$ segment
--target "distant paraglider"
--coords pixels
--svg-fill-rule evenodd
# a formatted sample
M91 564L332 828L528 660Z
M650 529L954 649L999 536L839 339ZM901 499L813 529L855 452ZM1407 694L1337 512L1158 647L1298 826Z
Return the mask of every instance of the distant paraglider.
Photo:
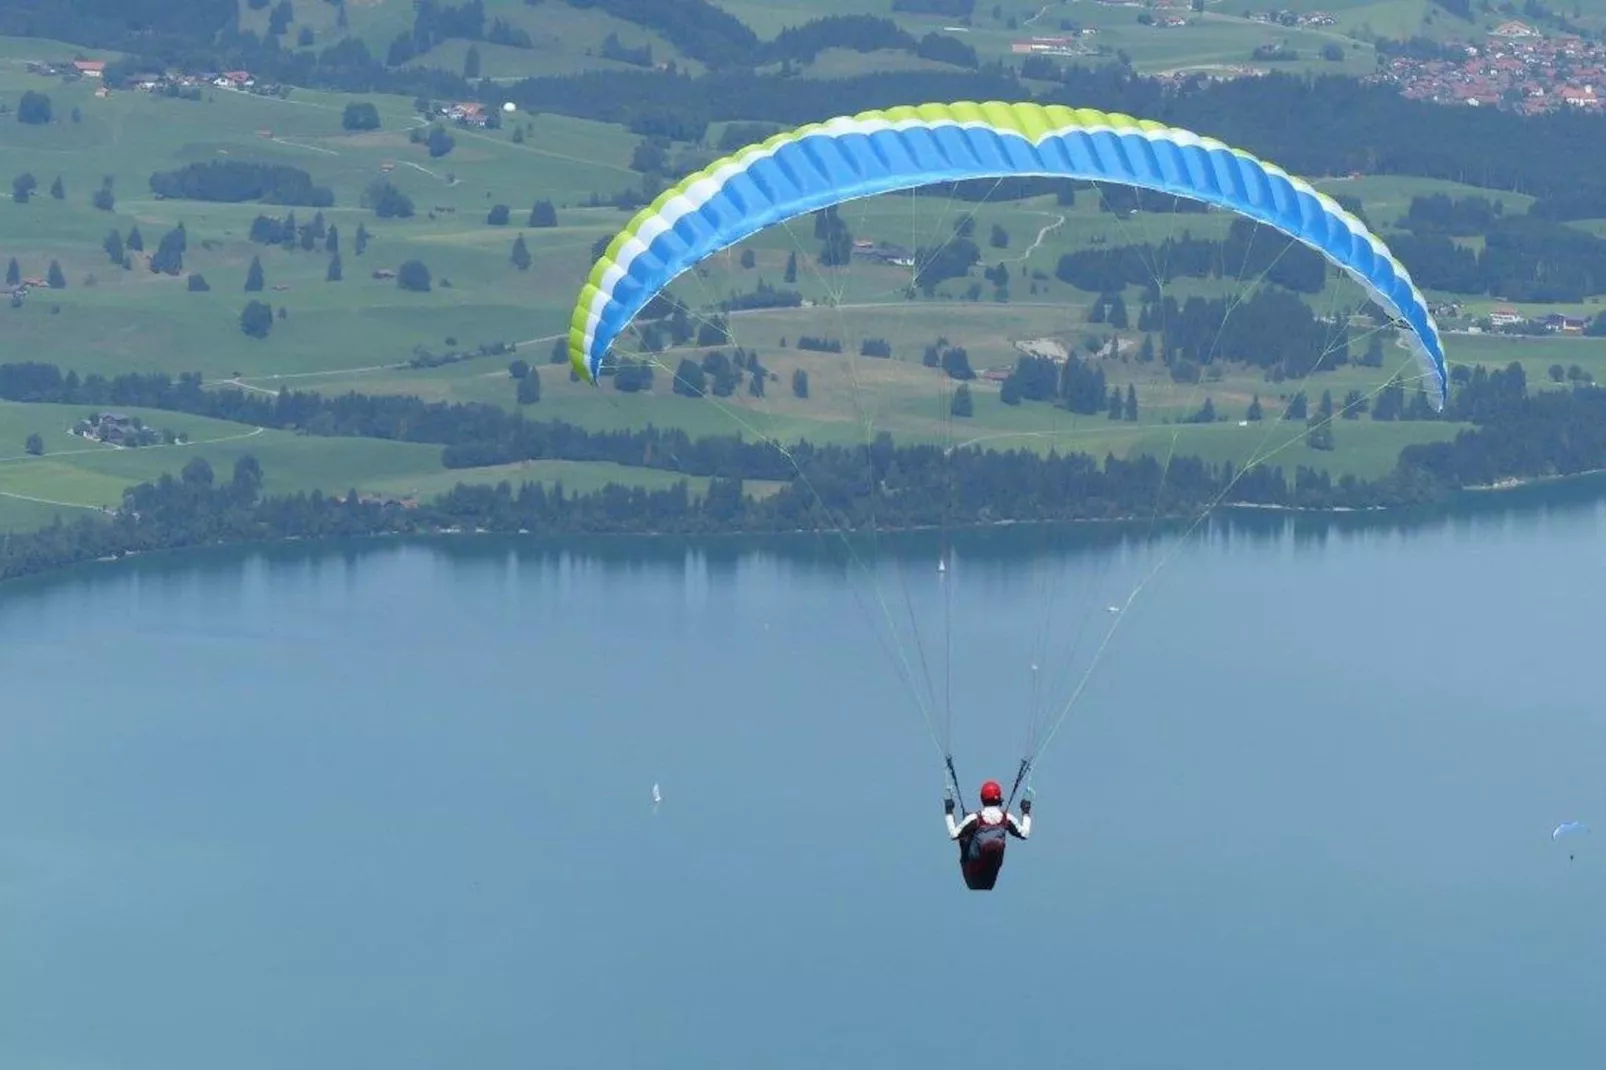
M1570 821L1558 825L1553 831L1552 836L1553 842L1561 843L1565 842L1568 848L1569 861L1575 860L1576 843L1575 838L1588 832L1588 828L1584 823L1576 821Z

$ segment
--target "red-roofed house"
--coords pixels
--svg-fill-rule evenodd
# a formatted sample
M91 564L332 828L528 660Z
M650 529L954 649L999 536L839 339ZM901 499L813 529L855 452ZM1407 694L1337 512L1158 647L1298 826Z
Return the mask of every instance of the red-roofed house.
M101 60L75 60L72 65L82 76L98 78L103 76L105 61Z

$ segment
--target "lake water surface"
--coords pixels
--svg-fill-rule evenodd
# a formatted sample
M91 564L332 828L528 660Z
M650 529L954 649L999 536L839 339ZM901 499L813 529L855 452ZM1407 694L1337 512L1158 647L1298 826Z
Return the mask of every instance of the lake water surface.
M0 1065L9 1070L962 1067L1251 1068L1592 1068L1606 1065L1606 752L1598 669L1606 655L1606 506L1556 498L1551 505L1400 523L1236 518L1178 545L1175 533L1019 530L959 540L944 578L931 539L879 546L876 584L816 544L610 542L601 552L507 539L285 547L139 560L0 589ZM1056 713L1108 636L1087 686L1035 772L1038 824L990 896L966 892L942 829L939 746L949 719L963 787L1015 773L1036 683ZM1569 818L1598 824L1571 864L1549 831ZM907 626L917 620L931 687Z

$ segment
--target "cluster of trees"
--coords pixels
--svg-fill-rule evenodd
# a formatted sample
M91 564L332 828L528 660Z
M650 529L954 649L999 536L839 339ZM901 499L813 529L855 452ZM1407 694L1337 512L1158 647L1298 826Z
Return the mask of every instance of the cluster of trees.
M12 194L15 203L28 203L38 188L38 179L30 172L22 172L13 179ZM58 201L64 200L66 195L64 183L60 175L56 175L49 188L51 198Z
M1111 417L1137 421L1138 407L1135 390L1130 384L1124 396L1117 388L1107 386L1105 374L1100 365L1072 355L1059 364L1047 358L1032 356L1021 356L1008 378L1001 384L1000 399L1004 404L1017 405L1023 401L1048 401L1071 412L1090 414L1108 411Z
M453 39L480 41L525 49L533 48L534 43L529 34L498 17L486 23L483 0L471 0L455 5L443 3L438 0L415 0L413 24L409 30L401 31L389 46L386 62L391 67L401 66L445 41ZM477 49L471 48L463 70L464 78L476 78L480 74Z
M326 223L322 211L317 212L310 221L298 223L292 210L284 217L259 215L253 220L249 234L250 240L263 245L281 247L288 251L300 250L311 252L321 250L329 256L325 281L337 282L343 279L340 234L336 225ZM256 292L263 289L265 278L260 258L253 256L245 285L246 292ZM363 223L359 222L354 235L354 250L357 255L364 255L371 236Z
M849 229L834 205L813 213L814 235L822 244L817 259L821 266L845 266L851 261L853 242ZM795 277L795 262L789 262L789 269Z
M731 354L716 350L705 354L699 362L685 357L679 362L672 385L674 394L689 397L702 397L710 394L716 397L729 397L746 377L750 396L764 398L766 383L777 377L763 366L757 353L738 346ZM806 378L804 393L797 396L806 396ZM650 375L645 385L650 387Z
M357 131L378 130L381 125L380 117L376 106L370 102L352 102L345 106L342 117L342 128L348 131Z
M459 487L418 509L317 493L263 498L261 468L253 458L241 457L229 482L219 482L203 457L192 459L181 474L131 488L114 520L53 527L0 542L0 579L110 555L221 540L431 530L467 524L499 531L783 531L1039 520L1186 514L1222 501L1310 507L1398 505L1441 500L1459 488L1508 478L1571 474L1606 466L1606 390L1586 385L1528 395L1521 365L1465 376L1452 402L1452 417L1477 424L1453 441L1406 447L1392 473L1374 481L1298 467L1291 478L1279 467L1259 466L1244 471L1194 458L1097 458L1087 455L897 445L886 434L861 447L799 443L787 450L730 435L693 439L684 432L658 429L593 432L560 422L533 422L491 406L431 404L412 398L284 392L273 399L233 389L206 390L198 376L137 375L81 378L43 363L0 364L0 396L10 400L135 405L190 411L320 434L356 434L448 443L443 459L454 468L544 457L644 465L711 479L700 500L685 482L659 492L613 485L583 496L536 484ZM1055 390L1035 364L1021 366L1021 390ZM743 494L744 480L779 480L786 486L762 499ZM1332 399L1325 395L1315 418L1333 413Z
M1194 295L1181 302L1167 294L1160 302L1146 303L1139 317L1138 329L1159 331L1161 358L1178 381L1197 381L1201 370L1218 361L1236 361L1269 370L1274 380L1302 378L1318 370L1330 370L1350 361L1348 326L1320 321L1305 302L1288 291L1268 287L1256 289L1244 299L1237 296L1209 299ZM1151 357L1153 349L1141 350L1140 359ZM1376 361L1382 362L1380 342Z
M101 185L91 197L91 202L97 210L109 212L113 211L115 207L114 185L115 181L114 176L107 175L103 177Z
M382 179L376 179L367 186L360 198L360 206L371 209L379 218L410 218L414 213L414 205L412 199L389 181Z
M61 289L67 286L65 276L57 260L53 259L49 262L46 279L47 285L53 289ZM17 258L13 257L8 260L5 276L6 285L16 287L22 280L21 268ZM13 307L20 307L21 301L20 295L13 295L11 303Z
M1410 232L1391 236L1389 244L1420 286L1462 294L1491 294L1515 301L1547 303L1579 303L1589 296L1606 293L1606 240L1557 220L1532 212L1525 214L1504 214L1499 204L1478 196L1460 199L1438 196L1414 199L1410 211L1400 223ZM1455 239L1478 235L1484 238L1481 249L1469 248Z
M156 249L149 257L148 266L151 271L176 276L183 271L184 264L183 257L187 249L187 234L184 224L181 222L163 234ZM108 234L105 245L109 258L113 251L111 238L116 234L115 230ZM136 232L131 230L131 237Z
M249 337L260 339L266 338L270 333L274 320L274 309L267 303L252 298L243 308L239 319L241 331ZM280 312L281 316L285 313L281 307Z
M15 0L0 7L0 34L11 36L35 36L78 42L97 47L114 48L144 36L170 43L206 38L232 27L238 16L237 0L196 0L179 7L156 0L75 0L70 5L46 0Z
M530 366L528 362L520 358L509 363L509 374L516 384L516 400L519 405L526 405L538 403L541 397L541 382L538 370Z
M1421 237L1440 235L1451 237L1467 237L1484 234L1504 213L1504 202L1477 195L1457 198L1445 193L1413 196L1407 212L1397 225Z
M438 123L430 125L427 129L415 128L409 132L409 141L413 144L424 144L431 158L438 158L449 154L455 146L455 138Z
M44 125L50 123L53 117L53 110L49 95L29 89L22 94L16 110L16 117L18 122L29 125Z
M1507 470L1506 445L1526 420L1569 421L1594 434L1576 450L1548 455L1545 467L1574 469L1606 454L1606 392L1592 397L1580 394L1541 395L1510 415L1510 427L1474 431L1453 443L1406 449L1412 460L1381 480L1340 479L1300 466L1291 482L1281 468L1258 467L1246 472L1180 457L1163 466L1154 458L1096 460L1080 454L1047 458L1020 450L1006 453L896 446L887 435L861 447L802 447L797 461L810 476L792 479L776 494L759 499L743 493L743 473L715 474L699 498L685 480L660 491L612 484L585 495L539 484L464 485L414 508L348 493L263 496L264 471L253 456L239 457L228 480L220 480L204 457L191 458L180 474L130 487L114 518L62 523L0 542L0 580L135 552L211 543L345 535L430 532L470 526L499 532L532 531L541 533L653 531L690 534L736 531L776 532L902 526L1189 513L1221 499L1295 506L1370 505L1429 501L1443 497L1458 479L1484 479Z
M756 34L739 19L706 0L566 0L573 7L598 9L614 17L655 32L688 57L716 67L741 63L760 45Z
M602 58L616 61L643 68L650 68L654 66L652 48L650 43L632 47L623 44L615 32L610 31L605 37L600 47L600 54Z
M288 318L288 311L283 305L276 309L262 301L252 298L242 309L239 322L241 331L249 337L264 339L270 334L275 319L282 320ZM430 292L433 283L430 271L422 261L411 259L401 263L395 272L398 288L414 292ZM265 273L259 257L254 256L248 268L244 289L248 293L260 293L266 285ZM330 255L326 276L328 282L343 282L343 264L337 247ZM211 288L202 275L191 275L189 288L193 291L205 291ZM432 366L445 360L419 360L415 358L415 366ZM365 236L359 223L357 247L360 255Z
M750 309L800 307L802 303L802 294L794 289L777 288L760 279L752 291L741 293L732 292L728 297L719 302L719 308L726 312Z
M1320 253L1249 220L1236 216L1230 223L1228 236L1222 240L1194 238L1189 232L1154 243L1089 248L1061 255L1054 271L1057 279L1088 292L1115 292L1127 286L1150 286L1183 277L1247 280L1264 279L1291 290L1314 294L1322 290L1330 268Z
M152 173L149 180L150 189L160 198L226 202L258 201L270 204L322 208L334 205L333 193L328 187L315 185L307 171L289 165L257 163L234 160L215 160L190 164L170 171Z
M968 352L962 347L952 345L946 337L939 337L935 342L927 345L922 354L922 365L931 368L939 368L951 379L963 382L976 378L976 374L969 363Z
M972 267L981 261L980 250L967 232L962 231L950 239L932 246L921 246L916 249L914 286L927 296L931 296L942 282L966 277ZM973 300L979 290L979 284L970 295Z
M283 217L260 214L255 217L248 232L250 240L261 245L280 246L290 252L298 248L304 251L315 251L321 248L325 252L336 255L340 250L340 238L337 225L327 223L322 212L318 211L307 222L299 222L293 210ZM359 221L355 239L359 256L365 247L368 237L365 226Z

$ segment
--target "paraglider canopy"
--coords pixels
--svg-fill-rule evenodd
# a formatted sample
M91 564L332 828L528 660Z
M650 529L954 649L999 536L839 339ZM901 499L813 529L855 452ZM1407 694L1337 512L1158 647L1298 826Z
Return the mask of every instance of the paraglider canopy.
M1576 847L1574 839L1588 832L1588 826L1578 821L1569 821L1558 825L1552 832L1552 842L1564 843L1567 847L1569 855L1569 860L1574 860Z
M658 293L694 265L771 225L853 200L939 183L984 178L1044 176L1125 184L1203 202L1265 224L1318 252L1360 284L1375 303L1400 322L1423 370L1425 388L1433 408L1443 408L1449 378L1437 325L1406 268L1360 220L1327 194L1242 150L1194 133L1129 116L1055 105L959 102L869 111L784 132L721 159L666 190L611 241L582 288L571 318L568 355L578 376L594 383L614 340Z

